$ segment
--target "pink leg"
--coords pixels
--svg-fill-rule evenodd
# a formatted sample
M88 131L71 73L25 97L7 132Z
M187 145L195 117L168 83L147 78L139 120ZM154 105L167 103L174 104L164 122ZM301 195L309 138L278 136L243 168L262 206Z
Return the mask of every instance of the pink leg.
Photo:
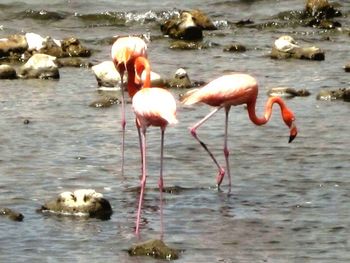
M139 143L141 158L141 172L142 174L143 164L143 157L142 144L141 133L140 128L140 124L139 126L138 122L136 118L135 121L138 133Z
M224 177L225 172L224 170L219 164L214 156L208 148L206 144L198 138L197 134L196 133L196 129L198 128L206 121L211 117L219 110L223 107L222 106L217 108L204 117L203 119L198 122L190 129L191 131L192 136L198 141L207 152L216 165L218 169L217 182L217 186L219 187Z
M227 175L229 180L229 188L231 188L231 177L230 173L229 158L229 152L227 144L228 132L228 117L230 109L230 106L226 107L225 108L225 129L224 146L224 153L226 164Z
M122 108L122 118L121 122L122 128L122 146L121 144L122 149L122 153L121 168L121 173L123 178L124 176L124 157L125 139L125 130L126 124L125 109L125 105L124 90L123 75L124 75L122 72L121 77L121 84L122 102L121 100Z
M161 127L161 146L160 165L160 176L158 184L160 193L160 214L161 232L160 238L162 241L164 234L163 213L163 189L164 185L163 178L163 163L164 137L165 127Z
M140 223L141 213L142 206L144 193L146 182L146 128L144 128L142 127L141 137L142 149L142 169L141 188L137 215L136 226L136 235L139 236L139 227Z

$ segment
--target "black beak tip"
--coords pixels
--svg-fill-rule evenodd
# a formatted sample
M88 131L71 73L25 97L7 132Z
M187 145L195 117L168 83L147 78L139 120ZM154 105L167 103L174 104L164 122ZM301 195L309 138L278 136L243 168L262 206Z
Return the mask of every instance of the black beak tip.
M289 143L290 143L295 139L296 135L290 135L289 140L288 144Z

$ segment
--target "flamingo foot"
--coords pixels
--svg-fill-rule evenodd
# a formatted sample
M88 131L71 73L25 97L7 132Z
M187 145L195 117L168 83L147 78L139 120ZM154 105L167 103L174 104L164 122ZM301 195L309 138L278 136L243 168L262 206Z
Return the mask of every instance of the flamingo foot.
M222 168L220 168L216 179L217 181L217 187L219 188L223 180L225 174L225 170Z

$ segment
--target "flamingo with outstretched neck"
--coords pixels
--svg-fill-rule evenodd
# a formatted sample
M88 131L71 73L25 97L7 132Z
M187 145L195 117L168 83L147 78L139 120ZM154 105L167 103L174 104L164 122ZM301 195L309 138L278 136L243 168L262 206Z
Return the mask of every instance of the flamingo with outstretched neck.
M192 90L188 92L182 97L181 102L185 105L190 105L201 102L205 103L216 108L193 126L190 129L192 136L198 141L211 157L218 169L217 186L220 187L226 171L221 167L216 159L205 143L197 136L196 130L218 111L223 107L225 110L225 119L224 152L227 174L229 181L229 185L231 188L231 179L229 163L229 152L227 143L228 125L228 117L231 106L246 104L250 120L257 125L262 125L267 123L271 117L273 104L277 103L280 106L282 118L286 125L289 127L290 131L289 144L297 135L297 129L295 123L295 117L293 112L289 109L281 98L277 97L271 97L267 100L263 117L258 117L255 110L258 93L258 85L256 80L251 75L240 73L233 73L235 74L225 75L217 78L201 88Z
M135 83L135 59L138 57L147 57L147 46L145 42L141 38L133 36L128 36L126 37L121 37L117 38L112 47L111 52L112 59L115 67L119 73L121 78L122 108L122 118L121 122L122 128L122 160L121 169L122 177L124 174L124 161L125 129L126 123L125 116L124 79L124 75L126 70L128 75L127 87L128 95L132 98L136 92L143 86L139 83Z
M141 89L132 97L132 105L136 118L136 124L139 131L140 137L141 158L142 168L141 188L138 207L136 223L136 235L139 235L139 228L141 215L141 211L146 182L146 131L149 126L153 126L160 127L161 133L160 169L160 175L158 183L160 194L160 200L162 200L163 184L163 162L164 140L164 135L166 127L170 124L176 124L178 121L176 117L176 102L172 94L168 91L164 89L150 86L150 68L147 59L141 57L136 59L135 68L136 75L135 82L139 81L142 71L146 69L146 78Z

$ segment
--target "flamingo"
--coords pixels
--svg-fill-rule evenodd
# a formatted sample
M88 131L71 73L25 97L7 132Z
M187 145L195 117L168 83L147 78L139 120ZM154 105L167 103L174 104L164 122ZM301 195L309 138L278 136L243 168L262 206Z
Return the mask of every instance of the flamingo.
M142 169L141 188L137 213L136 226L136 235L139 235L139 228L141 215L141 211L146 181L146 131L149 126L153 126L160 127L161 133L160 171L160 175L158 183L162 201L163 183L163 160L164 138L165 129L169 125L176 124L178 121L176 117L176 102L172 94L168 91L164 89L155 87L151 88L149 80L150 70L146 70L147 77L141 89L132 97L132 107L136 116L136 123L140 136L140 142ZM144 66L149 67L147 59L141 57L136 59L135 67L136 75L136 83L141 73L144 69Z
M219 188L225 174L225 170L220 165L205 143L198 138L196 131L197 129L218 111L223 107L225 110L225 123L224 146L223 150L225 158L228 180L229 178L229 187L231 187L231 180L229 162L229 152L227 144L228 124L228 117L231 106L235 106L243 104L247 105L248 114L251 121L257 125L262 125L267 123L271 117L273 104L276 103L280 106L282 118L286 125L289 127L290 131L289 143L292 142L297 135L297 129L295 123L295 117L293 112L288 108L283 100L279 97L270 97L266 103L264 115L261 117L256 117L255 107L258 94L258 85L256 79L247 74L239 73L230 74L222 76L210 82L206 85L199 89L191 90L182 97L181 102L185 105L191 105L200 102L216 107L216 108L190 128L190 131L192 135L202 146L207 152L218 168L217 183L217 187Z
M124 176L124 155L125 133L126 120L125 119L125 112L124 89L125 89L123 80L125 71L127 71L128 75L128 79L127 88L129 95L132 98L135 93L141 88L141 85L136 84L133 80L135 77L134 62L137 57L147 57L147 45L141 38L133 36L129 36L125 37L121 37L117 38L112 47L111 52L112 59L115 67L119 73L121 78L122 105L122 118L121 122L122 128L122 165L121 172Z

